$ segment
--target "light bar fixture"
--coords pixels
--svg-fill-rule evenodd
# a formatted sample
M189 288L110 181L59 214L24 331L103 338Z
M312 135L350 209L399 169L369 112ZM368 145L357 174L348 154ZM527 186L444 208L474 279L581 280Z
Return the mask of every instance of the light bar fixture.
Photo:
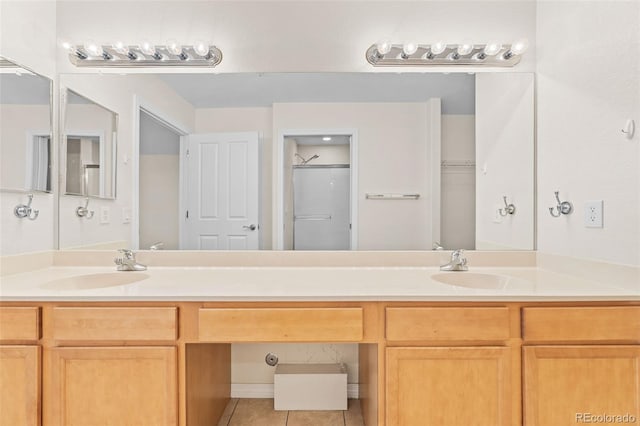
M394 44L387 40L381 41L369 47L366 52L366 59L372 66L457 66L461 65L468 66L512 67L519 63L522 55L528 47L527 39L522 39L510 44L502 44L496 41L491 41L485 44L462 43L458 44L449 44L439 41L432 44L419 44L408 42L401 44Z
M170 66L193 67L214 67L222 61L222 54L221 50L202 41L198 41L193 45L180 45L176 40L170 40L164 45L155 45L146 40L137 45L127 45L120 40L110 45L100 45L89 40L81 44L62 43L62 47L69 52L69 58L72 64L78 67L157 67Z

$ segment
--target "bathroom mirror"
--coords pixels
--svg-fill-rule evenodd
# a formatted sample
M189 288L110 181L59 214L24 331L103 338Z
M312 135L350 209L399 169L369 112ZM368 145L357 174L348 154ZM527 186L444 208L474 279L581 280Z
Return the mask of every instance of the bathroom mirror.
M239 250L243 249L328 250L431 250L435 247L487 250L534 250L534 81L532 73L298 73L238 74L62 74L60 84L79 88L92 99L112 106L120 114L121 126L134 129L132 139L121 140L118 184L127 197L119 199L108 237L135 249ZM69 224L60 229L61 241L82 235L86 228ZM340 218L340 232L326 225ZM339 244L324 237L340 233ZM310 237L294 242L304 230ZM331 212L324 207L339 202ZM321 247L312 243L323 240Z
M52 188L52 84L50 80L4 58L0 57L0 189L14 191L35 192L50 192Z
M63 160L62 187L66 195L76 195L95 198L114 199L116 195L116 160L117 114L95 102L71 90L67 89L64 96L64 122L62 156Z

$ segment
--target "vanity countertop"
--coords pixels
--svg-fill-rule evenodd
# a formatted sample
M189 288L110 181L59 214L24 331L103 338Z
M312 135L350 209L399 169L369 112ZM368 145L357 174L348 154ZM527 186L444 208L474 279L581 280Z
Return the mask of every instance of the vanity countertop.
M6 276L0 278L0 301L211 301L406 301L640 301L640 282L627 284L597 282L535 267L476 267L467 272L450 272L446 274L489 274L503 276L503 284L494 289L474 288L445 284L435 280L433 276L441 273L437 267L153 267L144 272L116 272L114 267L62 267L58 266ZM131 281L130 277L145 278L132 283L92 289L81 289L73 285L65 289L51 288L51 281L96 274ZM84 279L89 282L91 277Z

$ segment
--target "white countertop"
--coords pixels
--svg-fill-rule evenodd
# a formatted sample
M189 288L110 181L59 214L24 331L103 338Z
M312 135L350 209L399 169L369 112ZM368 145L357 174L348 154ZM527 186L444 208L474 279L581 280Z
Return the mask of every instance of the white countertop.
M0 277L0 301L253 301L640 301L640 282L636 284L618 285L614 282L602 283L533 267L496 268L492 267L471 267L469 273L497 274L506 277L506 284L501 289L478 289L444 284L432 279L433 275L441 273L437 267L150 267L146 272L116 272L114 267L52 267L44 269ZM48 282L69 277L106 273L113 274L146 274L147 278L134 283L95 289L47 289ZM467 272L450 272L450 274L464 274Z

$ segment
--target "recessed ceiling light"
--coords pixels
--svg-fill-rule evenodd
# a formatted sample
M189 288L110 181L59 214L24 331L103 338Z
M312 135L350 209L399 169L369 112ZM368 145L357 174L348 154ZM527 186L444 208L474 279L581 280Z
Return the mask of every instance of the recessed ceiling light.
M326 136L321 139L324 141L331 141L332 138L328 136Z

